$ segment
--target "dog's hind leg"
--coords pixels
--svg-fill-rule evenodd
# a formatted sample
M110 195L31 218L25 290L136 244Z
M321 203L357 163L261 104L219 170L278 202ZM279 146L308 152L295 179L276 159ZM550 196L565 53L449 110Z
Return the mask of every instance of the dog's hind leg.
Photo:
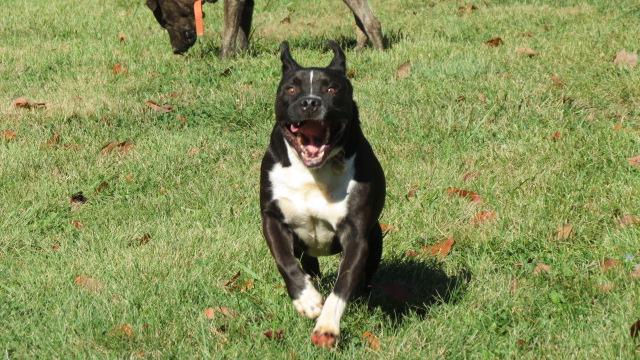
M254 0L247 0L242 11L240 22L240 27L238 33L237 42L237 46L241 51L247 50L249 43L250 34L252 23L252 18L254 7Z
M230 57L235 53L236 41L240 27L241 17L246 1L247 0L224 0L224 24L221 57L226 58Z
M319 265L319 262L317 258L306 254L299 248L294 249L294 254L296 258L300 259L300 262L305 273L313 277L320 277L321 273Z
M363 284L363 290L366 291L369 287L371 285L371 281L374 275L378 268L381 259L382 253L382 241L383 235L379 223L376 223L370 232L369 239L369 251L367 261L365 267L365 276Z
M380 50L384 49L383 37L382 36L381 24L374 15L366 0L343 0L345 3L351 10L356 18L356 23L358 27L367 37L371 42L374 48ZM358 47L361 47L361 35L358 35Z

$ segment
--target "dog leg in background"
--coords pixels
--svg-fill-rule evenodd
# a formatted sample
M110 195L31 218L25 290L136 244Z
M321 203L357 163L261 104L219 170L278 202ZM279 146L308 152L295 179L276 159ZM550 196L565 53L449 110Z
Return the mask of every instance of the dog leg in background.
M224 0L224 24L221 57L224 58L228 58L234 55L236 46L236 41L240 26L242 14L247 1L245 0Z
M240 26L237 39L237 46L242 52L248 49L250 34L252 23L252 18L254 7L254 0L247 0L242 11L240 22Z
M280 221L267 212L263 212L263 231L270 250L275 260L277 267L285 282L289 296L293 299L293 305L300 314L313 319L319 316L322 308L322 296L314 287L309 276L302 270L294 254L293 243L293 235L287 227Z
M351 10L356 18L356 24L360 30L364 33L371 42L374 48L379 50L383 50L384 46L381 27L380 23L374 15L366 0L343 0L345 3ZM362 47L360 36L358 36L358 48Z

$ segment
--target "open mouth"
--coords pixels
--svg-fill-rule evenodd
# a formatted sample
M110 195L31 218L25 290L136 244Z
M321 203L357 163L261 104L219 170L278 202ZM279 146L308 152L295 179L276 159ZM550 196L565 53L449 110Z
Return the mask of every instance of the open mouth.
M329 143L330 139L330 128L325 121L311 120L287 124L286 127L290 135L289 139L306 167L316 167L322 164L328 155L331 147Z

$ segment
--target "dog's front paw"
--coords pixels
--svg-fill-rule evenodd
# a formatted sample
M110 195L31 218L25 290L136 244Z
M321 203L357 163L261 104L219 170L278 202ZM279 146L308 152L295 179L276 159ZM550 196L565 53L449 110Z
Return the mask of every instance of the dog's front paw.
M309 318L314 319L318 317L322 311L323 303L322 295L315 289L310 281L306 278L306 285L305 287L297 299L293 300L293 304L296 309L300 314Z
M312 343L318 347L327 348L332 348L336 345L339 335L338 329L332 327L316 326L311 336Z

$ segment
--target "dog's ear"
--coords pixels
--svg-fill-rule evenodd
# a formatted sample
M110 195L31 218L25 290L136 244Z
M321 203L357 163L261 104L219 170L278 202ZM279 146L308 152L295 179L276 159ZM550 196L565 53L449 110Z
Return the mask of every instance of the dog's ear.
M150 10L155 11L158 7L159 5L158 0L146 0L146 4Z
M146 5L150 8L153 13L156 20L161 26L161 27L166 28L166 22L165 22L159 2L161 0L147 0Z
M334 52L334 56L331 62L328 66L328 68L337 71L341 72L342 74L346 74L346 60L345 55L343 51L337 42L332 40L327 41L327 46Z
M283 41L280 46L282 68L283 74L291 71L299 70L300 66L292 57L290 52L289 45L287 41Z

